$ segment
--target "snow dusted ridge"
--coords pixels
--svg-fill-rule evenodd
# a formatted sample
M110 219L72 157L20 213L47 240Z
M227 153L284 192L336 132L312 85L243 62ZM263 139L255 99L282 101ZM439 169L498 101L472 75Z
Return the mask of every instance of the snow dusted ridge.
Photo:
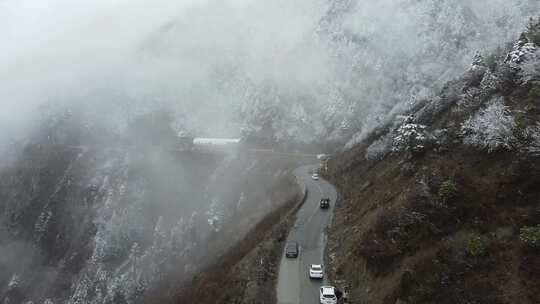
M540 35L540 22L531 25L513 46L487 58L480 55L476 55L471 68L461 80L449 82L442 91L441 94L425 101L421 107L410 111L408 116L397 114L393 120L388 120L383 127L375 128L371 135L375 135L366 150L365 159L378 162L391 153L409 152L413 154L432 149L447 149L450 134L454 133L454 143L459 143L491 153L499 151L509 151L520 152L524 155L538 157L540 130L536 116L537 107L535 102L540 94L540 69L538 63L540 42L536 35ZM436 119L449 109L453 110L453 115L461 118L449 128L436 127ZM526 106L518 106L516 96L509 96L505 90L512 86L524 90Z

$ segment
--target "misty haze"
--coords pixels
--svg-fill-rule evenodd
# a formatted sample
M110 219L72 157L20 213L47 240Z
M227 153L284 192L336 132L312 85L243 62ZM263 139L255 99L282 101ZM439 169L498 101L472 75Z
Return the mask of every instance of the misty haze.
M323 304L356 303L406 304L423 303L539 303L540 287L540 4L539 0L154 0L0 0L0 304L115 304L162 303Z

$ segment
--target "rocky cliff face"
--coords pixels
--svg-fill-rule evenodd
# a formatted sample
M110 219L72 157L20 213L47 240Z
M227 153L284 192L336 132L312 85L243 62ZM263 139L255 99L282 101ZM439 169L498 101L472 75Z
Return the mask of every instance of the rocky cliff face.
M540 24L531 23L527 31L512 46L488 57L478 56L468 72L445 85L438 96L423 101L403 116L398 116L373 132L361 143L333 160L328 174L343 193L330 234L328 254L332 278L338 285L348 287L352 301L358 303L538 303L540 265L538 250L540 239L539 187L540 183L538 154L540 83L538 64Z

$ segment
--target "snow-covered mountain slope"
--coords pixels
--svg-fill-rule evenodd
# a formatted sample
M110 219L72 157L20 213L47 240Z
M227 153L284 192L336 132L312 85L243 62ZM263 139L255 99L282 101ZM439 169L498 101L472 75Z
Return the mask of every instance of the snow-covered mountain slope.
M380 1L340 0L308 3L303 0L292 6L279 1L274 4L254 4L248 7L230 4L217 5L221 11L245 14L246 19L214 19L212 24L206 24L208 15L215 17L210 10L203 5L190 16L171 24L153 37L151 47L145 48L145 54L159 61L188 52L191 62L205 62L200 73L208 73L207 82L196 84L210 87L221 102L214 103L214 108L226 104L223 115L236 120L235 128L242 128L246 134L261 138L265 141L333 141L350 146L364 138L366 134L387 117L408 109L440 89L446 82L459 75L470 63L476 54L488 54L501 46L501 42L514 40L525 26L529 16L536 16L540 11L540 4L533 0L495 1L446 1L420 0ZM295 9L306 9L305 19L294 24L290 36L271 28L279 21L260 17L260 10L266 9L271 13L278 5L291 14L295 14ZM209 61L204 59L209 52L215 56ZM184 39L196 35L202 41ZM217 34L221 34L220 39L208 41ZM262 41L267 48L261 48Z
M365 139L348 151L335 157L330 163L329 175L343 193L343 198L337 208L333 227L329 233L328 259L331 279L339 286L349 288L351 302L389 303L536 303L538 299L540 266L538 256L540 237L540 214L538 209L540 177L538 171L539 166L540 78L538 57L540 45L540 23L532 23L514 44L490 56L477 57L470 69L460 77L444 85L439 94L419 104L403 117L399 117L374 130Z
M2 303L45 303L141 303L156 291L174 292L184 280L189 280L196 271L220 255L278 203L270 199L269 188L287 176L288 162L273 158L259 158L252 155L225 154L174 150L169 140L174 140L175 134L167 125L168 120L158 114L143 117L123 135L112 135L108 142L106 134L88 130L76 114L67 113L42 126L39 133L17 153L17 159L2 169L0 179L0 296Z
M3 0L0 22L6 50L0 57L0 97L2 101L0 147L0 254L0 290L3 302L137 303L160 282L180 280L197 270L200 253L208 250L206 240L223 230L224 220L247 205L252 215L272 209L265 191L274 180L285 175L283 162L253 159L244 155L223 157L174 153L171 149L180 130L197 136L243 138L247 144L293 149L317 142L335 151L377 138L367 149L370 162L392 153L421 151L435 142L444 140L445 129L431 128L432 122L460 96L462 109L476 110L485 104L478 99L477 92L504 91L517 72L525 83L535 82L538 66L537 43L525 40L499 52L509 56L503 70L495 70L496 57L488 56L504 41L512 41L527 24L528 17L540 14L540 3L536 0L369 0L179 1L160 0L155 7L141 1L99 1L82 9L62 0L50 8L47 1L38 8L29 1ZM492 150L514 148L521 138L508 137L511 129L522 125L506 103L495 97L458 129L469 145ZM445 83L461 74L475 58L476 64L468 79L477 85L464 92ZM532 144L538 140L537 126L526 124L525 133ZM13 120L32 127L19 137ZM518 146L528 153L538 153L537 146ZM446 88L445 94L438 97L433 93ZM496 129L489 122L497 117Z

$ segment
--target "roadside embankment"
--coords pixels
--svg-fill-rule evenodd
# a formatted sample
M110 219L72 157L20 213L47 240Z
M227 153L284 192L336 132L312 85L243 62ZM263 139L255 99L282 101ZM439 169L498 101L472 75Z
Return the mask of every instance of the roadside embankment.
M266 303L271 304L275 303L275 286L281 253L289 230L294 223L296 210L301 206L307 195L307 187L295 177L291 176L272 189L272 197L279 201L279 207L262 218L247 234L216 261L210 264L196 275L194 279L182 286L177 295L177 303L184 303L186 299L197 299L197 303L201 304L212 303Z

